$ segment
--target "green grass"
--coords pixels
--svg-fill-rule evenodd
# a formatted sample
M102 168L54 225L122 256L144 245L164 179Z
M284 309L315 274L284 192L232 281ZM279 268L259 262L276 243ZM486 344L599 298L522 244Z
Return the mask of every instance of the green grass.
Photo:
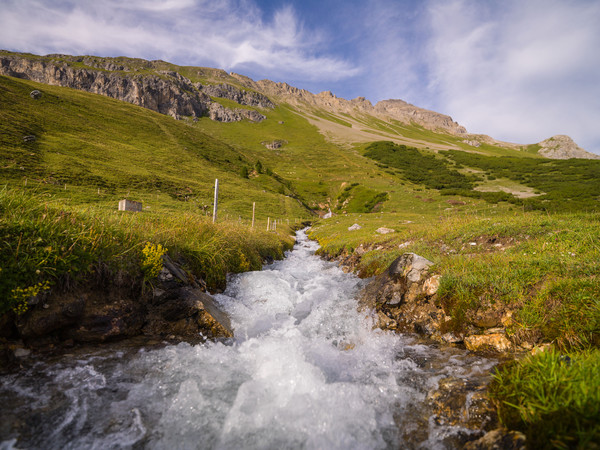
M526 434L528 448L543 449L558 448L562 449L577 448L582 449L597 448L600 441L600 349L591 351L563 354L553 351L547 351L504 366L497 370L490 388L490 396L497 405L501 423L510 429L519 430Z
M24 312L29 297L48 289L56 293L66 292L83 283L98 283L123 277L141 289L144 283L144 248L148 242L165 247L173 260L183 262L186 268L204 279L211 289L224 287L227 273L260 269L265 258L282 258L284 250L291 248L293 241L289 236L289 227L280 227L280 233L267 233L262 226L253 228L233 221L214 224L209 219L196 214L132 213L66 205L61 199L46 193L33 193L4 187L0 191L0 313L10 310Z
M598 210L598 200L600 196L600 161L579 159L561 160L553 160L533 158L504 156L500 157L492 157L457 151L440 152L461 165L481 170L496 178L507 178L514 181L532 188L541 194L532 198L522 199L519 203L523 204L525 208L555 211L579 211L583 210L594 211Z
M600 346L600 300L599 296L600 252L600 231L598 214L542 214L534 212L516 212L490 206L462 205L450 211L439 210L437 216L408 213L335 216L316 225L310 233L324 246L321 251L334 255L349 254L361 244L373 248L362 257L357 271L365 277L382 272L397 257L406 252L415 252L436 263L433 270L442 275L439 296L440 303L454 320L450 324L458 331L468 328L475 313L496 309L513 311L514 322L507 330L517 344L535 338L533 343L552 342L564 350ZM397 230L394 234L378 235L374 230L383 226ZM347 228L354 223L361 225L361 230L349 232ZM402 249L397 246L407 243Z
M413 251L436 263L431 270L442 275L438 302L453 319L448 324L456 330L474 329L473 315L493 308L514 313L506 332L515 343L551 344L570 355L570 365L555 354L521 362L498 371L496 397L505 425L525 431L533 444L562 446L583 447L598 439L598 430L588 422L589 413L598 415L598 349L600 345L600 269L599 162L584 160L557 161L540 158L536 144L518 150L483 144L475 150L456 136L432 131L417 125L363 115L333 115L327 111L302 111L282 102L260 123L219 123L206 118L176 120L132 105L89 93L0 76L0 296L0 311L22 310L37 291L59 293L83 285L109 283L123 276L136 289L142 289L152 269L151 258L143 252L149 243L167 248L170 256L207 281L212 288L223 287L227 273L259 268L263 259L280 256L292 244L287 225L277 234L265 232L267 217L290 225L314 217L307 207L317 210L339 207L337 216L317 222L310 234L322 244L321 254L350 255L360 244L367 250L356 269L362 277L381 273L398 255ZM349 149L331 143L304 116L309 113L348 127L346 117L385 137L401 136L424 143L420 149L386 143L356 144ZM116 58L111 61L127 67L119 75L148 74L166 77L160 70L177 71L194 82L209 84L226 82L242 88L242 82L218 69L177 66L161 61ZM519 200L504 192L475 192L477 186L505 188L528 187L540 196ZM117 201L124 197L144 202L143 214L116 212ZM219 222L213 225L209 219L215 178L220 179ZM96 57L61 57L67 65L95 67L107 60ZM543 424L564 416L570 430L548 434ZM280 149L268 150L262 143L277 140L287 142ZM564 395L546 404L547 386ZM256 228L249 227L253 202L257 207ZM432 152L429 148L459 147L466 151ZM43 92L42 99L32 100L28 93L35 88ZM382 226L396 231L382 236L375 231ZM355 222L363 227L358 231L347 231ZM223 105L240 107L232 102L217 99ZM37 139L25 142L23 137L32 135Z
M253 202L258 202L257 217L307 217L311 214L298 202L280 202L280 183L267 176L241 178L241 167L251 167L257 162L251 153L245 154L185 123L123 102L88 93L0 76L0 101L12 107L0 109L3 131L0 135L0 176L3 182L13 185L45 190L68 201L101 205L109 209L115 208L119 199L126 197L142 201L153 210L179 210L203 212L212 204L214 180L218 177L221 187L220 206L224 216L250 218ZM34 89L42 90L43 96L38 100L32 100L28 93ZM23 142L23 136L36 135L35 142Z

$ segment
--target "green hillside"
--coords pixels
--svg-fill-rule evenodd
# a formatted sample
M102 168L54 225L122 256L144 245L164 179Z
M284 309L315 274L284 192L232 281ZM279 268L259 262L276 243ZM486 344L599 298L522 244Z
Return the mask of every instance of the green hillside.
M35 187L71 201L100 208L113 209L120 198L143 201L145 207L153 211L180 210L203 213L211 205L215 178L220 178L220 201L224 213L236 218L241 215L246 220L251 216L252 202L259 202L258 217L306 217L310 214L299 202L279 194L283 184L271 175L257 174L247 179L240 176L243 167L253 168L257 161L252 154L246 154L205 134L186 123L119 101L70 89L43 85L33 82L1 77L0 100L4 106L0 111L2 123L0 163L2 168L2 179L12 185ZM37 88L44 94L37 100L32 99L28 93Z

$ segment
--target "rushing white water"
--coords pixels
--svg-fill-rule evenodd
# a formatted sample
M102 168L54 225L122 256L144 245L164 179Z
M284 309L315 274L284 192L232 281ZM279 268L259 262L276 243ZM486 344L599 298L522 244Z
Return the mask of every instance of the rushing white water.
M318 246L299 231L297 245L284 261L274 263L261 271L234 276L225 293L215 298L231 317L236 337L230 341L191 346L187 344L171 345L155 349L106 351L80 357L73 355L38 364L26 372L4 377L0 395L1 406L0 449L26 448L295 449L367 449L407 447L446 448L448 437L461 431L455 427L441 426L430 420L424 400L428 391L444 376L468 376L489 371L492 362L471 357L458 350L443 351L421 344L409 337L373 329L371 320L357 310L356 296L362 281L313 255Z

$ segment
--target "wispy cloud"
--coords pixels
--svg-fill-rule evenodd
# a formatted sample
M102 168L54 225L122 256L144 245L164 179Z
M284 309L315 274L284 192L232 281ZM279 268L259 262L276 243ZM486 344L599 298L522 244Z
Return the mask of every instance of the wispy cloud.
M526 143L537 142L554 134L569 134L581 145L592 151L600 151L600 131L596 124L600 123L600 55L600 3L593 1L566 2L557 0L509 0L495 3L458 0L431 0L428 7L430 38L427 54L430 79L429 88L439 99L438 107L449 111L472 132L484 132L497 138Z
M44 54L58 52L76 54L129 55L153 59L160 58L184 64L210 65L230 70L239 70L250 67L261 70L275 77L299 76L309 80L337 80L357 74L359 69L343 58L327 54L326 43L319 41L319 33L312 30L305 30L294 9L287 5L277 10L272 17L265 19L254 2L247 0L130 0L126 2L111 0L99 2L90 1L64 0L54 2L30 0L9 0L3 2L3 11L0 17L0 47Z

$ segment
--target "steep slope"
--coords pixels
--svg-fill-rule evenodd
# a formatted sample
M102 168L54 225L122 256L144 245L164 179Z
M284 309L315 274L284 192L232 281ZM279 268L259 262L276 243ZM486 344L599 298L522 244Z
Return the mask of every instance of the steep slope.
M249 218L254 200L259 202L258 217L308 217L309 213L300 201L280 193L284 186L277 178L277 174L256 173L248 178L241 175L242 170L251 172L257 161L186 123L127 103L71 89L0 76L0 104L11 106L0 109L2 128L0 135L0 171L3 182L45 190L59 196L71 198L75 203L90 203L111 209L115 209L117 200L124 197L142 201L148 209L185 209L202 213L208 212L212 203L214 179L218 178L221 183L220 203L225 214ZM265 170L271 166L265 162Z

